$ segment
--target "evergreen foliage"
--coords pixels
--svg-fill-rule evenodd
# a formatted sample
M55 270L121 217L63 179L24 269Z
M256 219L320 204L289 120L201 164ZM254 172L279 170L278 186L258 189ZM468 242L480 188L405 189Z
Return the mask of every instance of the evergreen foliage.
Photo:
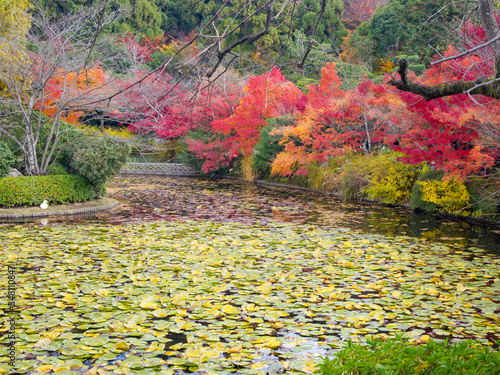
M128 145L121 144L108 137L91 137L88 136L80 138L69 147L64 156L63 162L72 172L80 175L92 183L99 195L105 195L105 184L108 179L114 175L120 172L123 165L128 159L130 152Z
M438 50L444 51L449 42L444 39L437 38L443 34L444 28L452 22L455 16L460 16L460 9L450 0L440 0L431 2L420 0L391 0L387 5L377 10L367 24L367 30L371 38L375 43L375 53L377 57L382 58L386 56L395 56L401 51L410 55L418 54L422 60L428 62L436 52L428 47L428 43L437 45Z
M8 173L14 164L15 160L15 158L13 154L9 148L5 143L0 141L0 176L2 176Z
M285 123L286 124L288 119L282 120L278 117L273 119L268 119L267 122L269 125L262 128L260 132L260 142L254 147L253 162L252 167L262 178L266 179L270 177L272 163L278 153L284 150L284 146L279 144L280 136L270 134L274 127L277 125Z
M498 174L493 174L481 177L474 177L464 183L470 195L470 202L475 215L487 215L488 218L495 220L500 216L500 191L499 187L500 183L500 176Z

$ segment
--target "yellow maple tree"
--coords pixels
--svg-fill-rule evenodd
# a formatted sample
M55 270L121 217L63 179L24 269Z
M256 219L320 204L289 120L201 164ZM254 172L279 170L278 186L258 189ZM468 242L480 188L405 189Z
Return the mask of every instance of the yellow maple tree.
M29 29L30 23L30 19L28 13L26 12L30 5L29 0L0 0L0 32L3 36L8 33L15 32L17 36L26 35Z
M21 61L25 61L26 57L22 51L18 49L19 43L12 45L9 36L15 34L17 39L22 38L28 33L31 22L27 10L30 5L29 0L0 0L0 66L9 66L16 65L15 60ZM5 81L9 75L5 76L4 70L0 68L0 94L8 96L8 92Z

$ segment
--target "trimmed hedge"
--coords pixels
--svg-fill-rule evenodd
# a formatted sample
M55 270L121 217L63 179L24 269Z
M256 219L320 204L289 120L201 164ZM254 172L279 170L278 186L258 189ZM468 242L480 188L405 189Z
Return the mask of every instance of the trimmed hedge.
M51 175L47 176L4 177L0 179L0 206L6 207L21 206L33 206L40 205L45 200L53 204L60 203L64 204L87 201L95 198L96 193L91 183L83 177L75 175Z
M278 144L282 136L276 135L270 135L273 128L279 125L288 125L291 121L287 119L277 118L272 119L268 119L267 122L270 125L263 127L260 131L261 136L259 142L254 149L252 168L259 174L261 178L266 179L270 177L271 173L271 166L272 162L280 152L284 150L285 146Z

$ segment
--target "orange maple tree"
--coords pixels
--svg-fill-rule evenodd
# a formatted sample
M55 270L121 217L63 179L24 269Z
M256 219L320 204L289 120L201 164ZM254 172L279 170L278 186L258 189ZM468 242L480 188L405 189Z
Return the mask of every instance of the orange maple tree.
M88 103L88 95L93 93L97 96L102 92L107 80L107 75L101 67L94 68L79 72L68 72L61 68L57 70L47 82L44 98L38 102L36 108L49 117L59 115L63 121L73 124L77 124L80 119L84 114L84 109L83 102Z

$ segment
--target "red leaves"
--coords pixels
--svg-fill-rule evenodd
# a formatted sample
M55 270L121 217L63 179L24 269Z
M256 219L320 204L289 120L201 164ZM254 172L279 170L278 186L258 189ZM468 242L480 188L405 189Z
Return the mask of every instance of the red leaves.
M129 110L124 113L117 113L116 117L123 121L131 124L129 129L135 132L147 133L154 131L159 137L170 140L186 136L189 131L196 130L202 130L206 131L211 129L210 123L214 120L230 116L237 104L241 90L236 84L226 83L205 88L193 89L189 90L173 83L170 76L157 75L149 77L124 96L118 106ZM138 72L138 77L145 72ZM124 86L129 85L125 81Z
M408 106L408 115L411 119L411 127L400 135L399 144L391 146L394 150L404 152L407 156L400 159L406 163L417 164L424 161L438 169L443 169L448 176L452 176L458 179L464 179L467 175L477 172L482 168L490 166L494 159L491 150L486 149L482 146L474 117L474 109L477 105L465 95L454 96L447 98L441 98L430 101L425 101L413 94L406 93L401 96Z
M404 92L399 95L388 91L383 85L376 85L369 81L362 82L357 88L344 93L334 86L340 84L330 66L325 67L322 84L310 89L306 108L298 117L295 125L282 129L283 142L286 146L285 151L277 157L273 165L273 172L286 176L305 172L302 168L315 160L322 163L346 153L369 152L383 144L407 155L401 159L406 163L415 164L425 162L445 171L448 177L463 178L491 165L495 156L499 154L498 146L487 148L481 143L488 139L495 139L498 135L491 124L499 122L493 113L500 113L500 107L481 97L473 100L464 94L430 101L426 101L413 94ZM473 71L466 60L462 60L463 65L458 67L450 64L441 68L436 67L427 71L420 83L435 84L446 80L463 78L463 73ZM455 54L450 48L448 54Z
M220 165L227 165L240 151L244 155L250 155L259 140L261 128L266 125L266 119L288 115L292 115L305 106L305 100L301 91L291 82L286 80L277 67L263 75L250 77L244 90L245 94L234 112L231 116L211 122L213 132L225 136L224 141L218 140L208 143L203 151L201 144L190 141L189 151L196 151L199 156L202 151L205 162L202 168L204 172L208 172ZM209 151L217 152L224 149L224 163L216 156L212 155Z
M405 154L401 160L411 164L427 163L445 171L448 177L462 178L492 164L494 156L499 155L496 131L500 106L482 97L471 99L465 94L428 101L408 92L396 93L390 91L384 86L366 80L347 93L339 89L341 82L336 72L334 62L323 67L320 84L310 86L306 96L276 68L262 75L250 77L241 99L237 89L206 91L202 90L196 94L196 100L192 100L192 93L175 88L170 95L156 102L156 107L141 107L141 119L135 123L136 129L153 129L162 138L184 137L190 130L203 131L187 137L188 149L204 161L202 169L207 173L228 165L236 156L250 156L260 137L260 131L267 119L285 116L293 120L290 125L275 129L281 136L285 150L276 156L271 172L285 176L307 174L307 165L314 162L324 163L348 153L372 152L384 145ZM436 84L444 81L471 78L475 74L473 57L464 58L458 62L448 62L429 69L419 81L424 84ZM491 138L491 148L487 149L481 142ZM450 48L446 54L452 55L456 52Z

